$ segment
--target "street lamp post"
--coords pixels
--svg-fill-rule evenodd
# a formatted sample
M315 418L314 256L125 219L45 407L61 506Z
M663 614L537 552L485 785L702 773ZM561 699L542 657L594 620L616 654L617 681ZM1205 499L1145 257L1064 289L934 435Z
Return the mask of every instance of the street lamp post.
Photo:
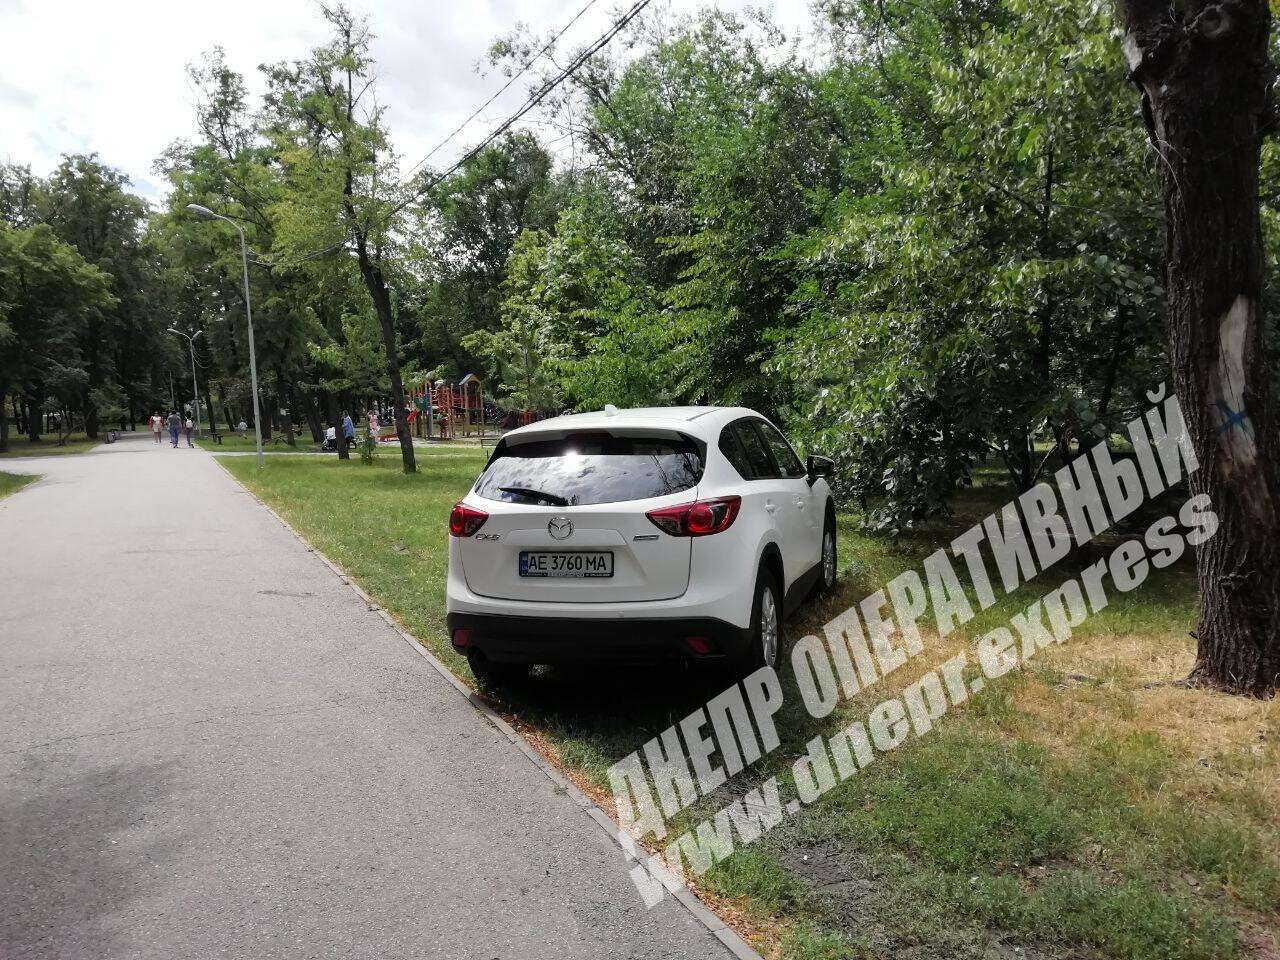
M263 468L264 462L260 416L254 335L251 311L248 267L247 248L244 231L238 223L232 219L216 213L198 204L190 203L186 208L202 217L217 219L228 223L235 228L239 235L242 253L243 281L248 334L252 397L258 469Z
M203 334L203 330L197 331L193 336L173 327L168 327L168 331L187 339L189 344L192 368L193 384L193 414L196 434L199 434L200 426L199 422L200 416L200 410L194 348L194 342ZM212 427L212 411L210 411L211 419L211 429Z

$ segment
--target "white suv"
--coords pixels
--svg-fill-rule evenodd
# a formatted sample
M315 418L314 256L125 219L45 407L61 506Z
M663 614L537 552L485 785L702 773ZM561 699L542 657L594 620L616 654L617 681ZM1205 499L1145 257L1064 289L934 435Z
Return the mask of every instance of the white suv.
M804 465L779 430L759 414L745 408L689 407L618 410L610 406L601 412L562 416L511 431L502 438L472 489L454 508L450 519L447 625L454 648L466 655L476 676L498 679L528 664L587 659L631 659L669 655L730 662L736 666L777 665L784 616L816 589L831 589L836 575L835 513L828 481L833 462L813 455Z

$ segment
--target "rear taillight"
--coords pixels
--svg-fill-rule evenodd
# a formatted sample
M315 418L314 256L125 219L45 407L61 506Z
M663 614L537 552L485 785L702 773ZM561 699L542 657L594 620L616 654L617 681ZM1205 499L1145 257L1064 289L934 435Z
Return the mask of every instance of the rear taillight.
M449 519L449 534L456 537L469 537L479 530L490 516L485 512L459 502L454 506Z
M736 495L657 509L647 512L646 516L660 529L671 535L695 537L719 533L729 528L735 520L741 505L741 499Z

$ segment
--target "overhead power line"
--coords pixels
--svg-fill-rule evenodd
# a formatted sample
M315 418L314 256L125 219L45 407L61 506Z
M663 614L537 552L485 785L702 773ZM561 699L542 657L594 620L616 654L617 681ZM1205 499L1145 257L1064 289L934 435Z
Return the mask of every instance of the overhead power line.
M459 159L444 171L429 178L373 222L369 228L386 225L389 220L460 169L537 106L554 90L631 23L653 0L637 0L608 30L585 48L567 65L545 82L510 116L495 128L482 140L463 154ZM304 255L298 259L308 260L327 255L345 247L350 237L330 246Z
M548 53L563 36L598 0L590 0L539 50L523 64L517 72L513 74L503 86L478 107L455 129L436 145L421 159L407 171L406 176L410 175L425 163L464 129L479 115L514 84L539 59Z
M452 165L444 171L430 179L389 211L387 217L393 216L458 170L509 129L608 43L641 13L652 0L637 0L630 9L603 34L529 97L523 105L481 141L465 153Z

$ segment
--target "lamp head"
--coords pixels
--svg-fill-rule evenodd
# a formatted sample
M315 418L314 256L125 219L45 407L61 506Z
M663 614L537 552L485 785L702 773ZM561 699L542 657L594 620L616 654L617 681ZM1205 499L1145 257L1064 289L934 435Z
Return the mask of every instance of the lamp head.
M209 209L201 205L193 203L189 203L186 208L191 211L202 217L213 218L217 216Z

